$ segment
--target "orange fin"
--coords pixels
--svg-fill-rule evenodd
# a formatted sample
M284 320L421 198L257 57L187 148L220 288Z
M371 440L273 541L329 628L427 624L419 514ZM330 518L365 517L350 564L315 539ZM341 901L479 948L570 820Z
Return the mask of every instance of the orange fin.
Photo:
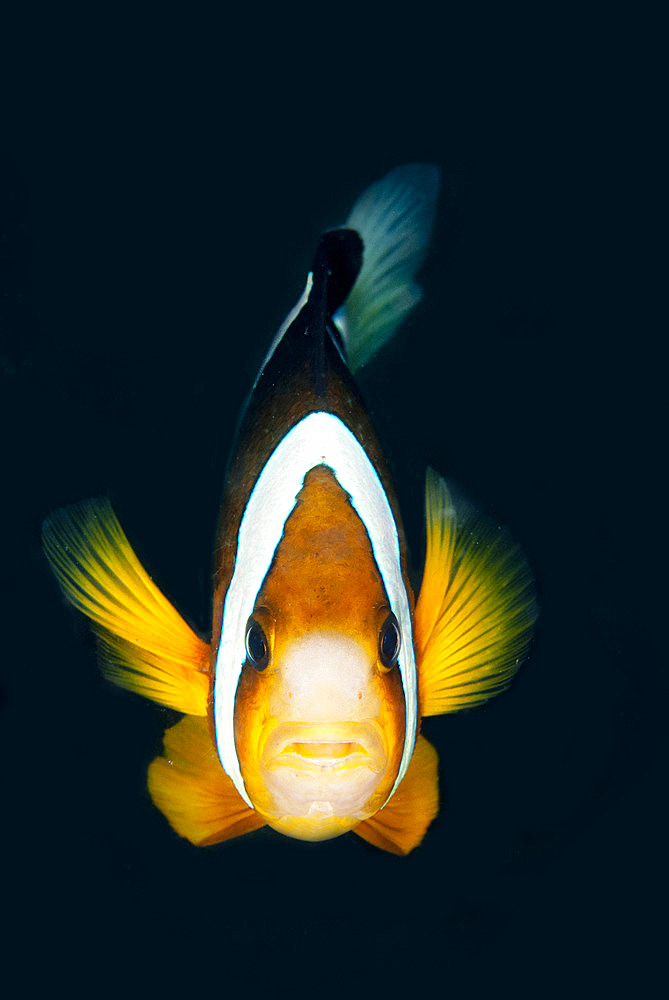
M420 734L417 739L413 755L405 776L387 805L377 813L354 828L354 832L370 843L384 850L401 855L409 854L422 840L430 824L437 815L439 806L438 777L438 757L436 749Z
M522 553L505 532L476 515L456 511L445 483L433 470L428 469L426 480L427 547L424 574L415 611L415 637L419 676L419 702L422 716L445 713L480 703L505 689L525 656L537 613L531 574Z
M209 689L209 646L195 634L155 585L135 555L107 499L94 499L56 511L44 521L42 534L45 553L59 584L68 600L92 620L100 641L101 666L106 676L117 684L176 710L193 715L206 715Z
M187 716L166 732L164 738L164 756L155 758L148 770L148 788L155 805L163 813L174 830L197 846L209 845L250 832L263 826L265 822L259 814L245 803L222 768L205 719Z

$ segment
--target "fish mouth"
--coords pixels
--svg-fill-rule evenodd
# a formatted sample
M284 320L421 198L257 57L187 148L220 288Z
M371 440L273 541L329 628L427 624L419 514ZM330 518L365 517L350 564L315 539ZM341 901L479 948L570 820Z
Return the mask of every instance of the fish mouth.
M278 829L294 831L294 821L299 820L302 839L317 839L338 834L378 810L378 786L387 779L388 761L383 731L375 720L362 722L309 724L293 722L278 723L269 733L261 753L260 776L266 791L266 819Z
M311 773L347 771L359 767L364 767L375 773L382 769L385 761L385 748L378 726L372 722L364 723L324 724L283 723L277 726L269 736L262 754L263 764L270 771L285 768Z

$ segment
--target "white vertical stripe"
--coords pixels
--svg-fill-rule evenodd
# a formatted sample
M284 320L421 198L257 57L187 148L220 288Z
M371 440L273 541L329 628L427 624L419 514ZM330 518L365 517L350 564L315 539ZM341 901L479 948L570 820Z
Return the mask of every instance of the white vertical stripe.
M214 695L215 724L218 753L224 769L245 801L251 805L243 783L234 740L234 711L235 695L245 655L245 628L256 599L307 473L318 464L326 464L351 498L351 502L366 528L391 607L400 625L402 640L399 662L406 703L406 732L404 750L392 795L405 773L414 750L417 710L417 685L408 597L402 576L397 529L389 502L375 469L355 436L336 415L317 411L308 415L288 432L275 449L262 471L251 494L240 525L235 567L225 599L221 637L217 656Z

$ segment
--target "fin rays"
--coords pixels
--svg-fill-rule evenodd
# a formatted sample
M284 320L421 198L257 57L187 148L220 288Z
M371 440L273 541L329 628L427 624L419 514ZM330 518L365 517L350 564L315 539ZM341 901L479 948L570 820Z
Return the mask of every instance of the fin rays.
M395 169L367 189L356 202L345 225L359 232L364 244L362 269L344 305L334 318L343 336L350 370L354 372L365 364L394 334L400 323L422 297L422 291L413 279L424 260L432 230L440 181L439 169L432 164L409 164Z
M197 846L206 846L239 836L263 826L265 822L259 814L245 803L222 768L205 719L187 716L164 734L164 756L155 758L149 768L148 785L153 802L165 816L175 832Z
M413 755L405 776L387 805L377 813L354 828L354 832L373 845L395 854L406 855L421 842L430 824L438 813L439 803L438 780L438 757L436 749L420 734L417 739Z
M507 534L487 524L484 519L457 513L445 484L432 470L428 470L426 481L427 548L424 575L416 607L416 625L415 634L419 666L421 711L423 715L439 714L478 704L505 689L524 658L536 616L534 592L528 567L518 547L511 542Z
M90 618L99 640L99 651L103 672L114 683L182 712L195 715L207 714L209 646L195 634L155 585L135 555L107 499L85 501L54 512L43 523L43 541L45 553L60 586L69 602Z

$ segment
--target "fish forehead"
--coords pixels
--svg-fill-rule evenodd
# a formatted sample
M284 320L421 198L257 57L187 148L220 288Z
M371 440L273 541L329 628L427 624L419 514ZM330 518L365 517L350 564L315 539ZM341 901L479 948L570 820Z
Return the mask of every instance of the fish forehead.
M388 601L367 530L351 503L351 499L328 466L321 464L308 472L294 508L287 520L270 569L257 598L257 603L269 608L283 627L299 631L330 625L339 629L346 627L360 629L377 624L373 612Z

